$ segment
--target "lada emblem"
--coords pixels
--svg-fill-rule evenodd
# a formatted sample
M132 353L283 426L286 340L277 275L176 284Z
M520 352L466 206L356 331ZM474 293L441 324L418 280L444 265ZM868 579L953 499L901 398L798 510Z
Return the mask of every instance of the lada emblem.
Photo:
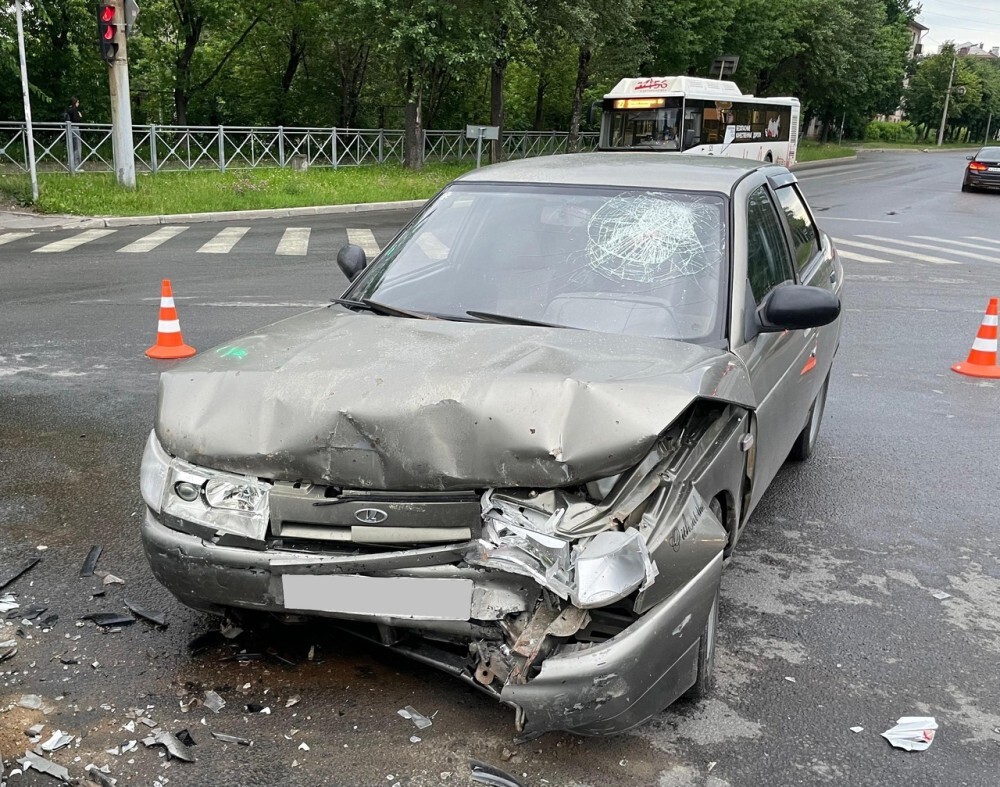
M374 508L364 508L355 512L354 517L360 522L366 524L378 524L384 522L388 518L388 514L382 510Z

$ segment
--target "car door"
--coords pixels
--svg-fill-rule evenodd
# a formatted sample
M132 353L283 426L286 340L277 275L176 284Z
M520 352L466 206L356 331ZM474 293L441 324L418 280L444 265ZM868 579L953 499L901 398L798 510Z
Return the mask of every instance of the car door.
M798 283L823 288L839 294L842 283L842 271L832 250L829 238L820 233L793 176L786 176L773 191L783 216L792 248ZM797 398L811 406L830 371L839 340L839 318L832 325L804 330L804 335L809 355L799 374Z
M775 333L756 333L754 326L755 313L769 293L777 287L795 283L795 270L787 228L767 183L755 187L747 196L745 221L746 233L746 326L743 330L743 343L732 349L746 365L758 404L754 479L749 511L754 507L785 460L795 439L804 426L810 405L798 378L809 359L808 340L804 331L786 331Z

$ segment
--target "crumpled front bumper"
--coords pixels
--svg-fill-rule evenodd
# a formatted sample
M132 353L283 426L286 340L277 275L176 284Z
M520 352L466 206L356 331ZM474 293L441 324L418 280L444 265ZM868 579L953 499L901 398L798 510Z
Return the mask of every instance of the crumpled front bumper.
M567 645L541 662L541 671L522 684L506 684L498 699L518 709L523 733L530 735L558 729L594 735L618 733L640 724L674 701L695 682L700 637L719 586L722 568L722 550L695 576L617 635L603 643ZM211 543L198 536L167 528L148 509L142 525L142 539L147 558L157 579L186 605L212 613L238 608L288 614L273 564L276 560L285 564L280 570L288 572L287 560L300 561L299 570L310 574L343 573L345 564L282 550L259 550ZM480 610L493 603L490 613L497 618L524 603L529 579L445 563L445 550L428 550L430 566L407 569L407 573L435 570L476 577L477 588L483 589ZM383 571L391 564L365 567L359 563L353 572ZM475 627L477 621L454 621L449 625L457 634L463 625ZM419 621L375 620L392 625L419 626ZM457 675L456 669L428 658L420 659ZM310 612L314 615L349 619L353 616ZM469 675L459 675L473 686L482 689Z

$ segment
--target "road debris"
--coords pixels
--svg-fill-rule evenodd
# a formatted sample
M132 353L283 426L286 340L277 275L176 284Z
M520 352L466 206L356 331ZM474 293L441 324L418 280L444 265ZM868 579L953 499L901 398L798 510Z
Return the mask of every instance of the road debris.
M796 683L797 682L795 678L790 676L785 676L784 680L792 683Z
M118 613L91 613L80 617L79 620L89 620L102 627L108 627L130 625L136 622L134 617Z
M176 735L177 739L184 745L189 747L197 745L195 741L188 730L186 728L177 732Z
M44 698L38 695L29 694L27 695L22 695L16 704L20 707L31 710L41 710L44 714L48 715L56 710L55 706L45 702Z
M94 576L95 570L103 548L99 545L92 546L82 566L80 573L81 578L91 577Z
M0 590L2 590L31 569L42 559L37 557L27 560L19 566L4 574L0 574Z
M0 643L0 664L14 657L17 653L16 641L13 640Z
M409 705L397 711L398 715L405 719L411 720L419 730L429 728L433 723L431 719L421 714Z
M187 746L181 743L175 735L169 732L161 730L156 730L154 734L146 738L142 741L147 748L157 745L163 745L171 757L187 762L193 763L197 760L190 752Z
M44 758L30 750L25 750L25 757L17 760L23 767L26 772L30 767L42 773L52 776L65 782L69 782L69 771L64 767L56 764Z
M19 607L19 605L16 600L16 596L12 594L5 594L0 597L0 614L5 614Z
M861 732L864 731L864 727L860 726L854 726L850 728L851 731L856 734Z
M41 749L45 752L50 753L70 744L73 740L73 736L58 729L54 731L49 739L41 744Z
M411 743L417 743L421 742L422 739L418 736L414 735L411 735L409 739Z
M226 704L225 700L217 693L212 690L205 691L205 699L203 704L214 713L218 713Z
M952 597L952 595L943 591L939 591L932 594L933 598L940 600L944 600Z
M301 742L298 748L299 749L303 751L309 751L310 747L305 742Z
M472 781L481 784L494 785L498 787L525 787L525 785L507 772L483 762L474 759L470 760L471 776Z
M886 738L893 747L899 748L909 751L924 751L930 746L934 739L938 725L934 717L900 717L894 727L882 733L882 737Z
M89 777L94 780L102 787L114 787L117 783L117 779L112 778L109 774L110 769L105 766L106 771L99 768L93 764L89 764L85 769Z
M285 704L285 708L290 708L299 703L301 698L298 696L293 696L288 699Z
M224 734L216 732L211 732L212 737L223 742L236 744L246 746L252 745L252 740L243 737Z
M127 598L124 598L124 605L136 616L151 622L160 627L167 627L167 622L166 613L160 611L147 609L136 604Z
M108 572L102 571L94 571L95 575L102 578L102 584L106 586L112 584L119 584L124 585L126 581Z

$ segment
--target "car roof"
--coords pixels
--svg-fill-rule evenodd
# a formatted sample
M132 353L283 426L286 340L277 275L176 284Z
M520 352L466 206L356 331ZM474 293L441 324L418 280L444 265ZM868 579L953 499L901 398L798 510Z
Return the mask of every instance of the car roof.
M614 186L644 188L659 188L730 193L736 183L755 170L773 170L770 174L786 172L785 168L760 162L720 156L684 156L668 153L624 151L554 155L516 160L488 166L468 172L459 178L460 182L546 183L550 184Z

